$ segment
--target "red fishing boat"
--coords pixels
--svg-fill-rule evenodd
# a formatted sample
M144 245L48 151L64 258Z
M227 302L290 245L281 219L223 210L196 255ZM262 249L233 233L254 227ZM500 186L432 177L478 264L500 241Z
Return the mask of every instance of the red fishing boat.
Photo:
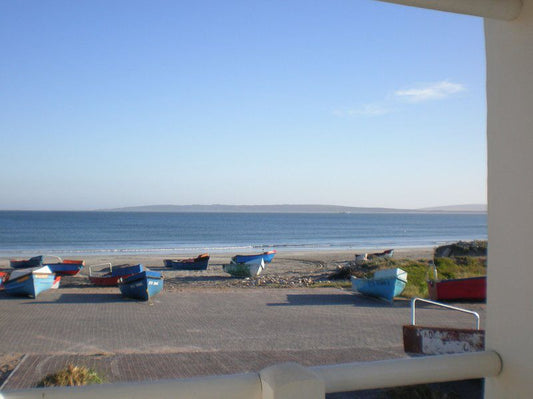
M440 280L437 277L437 272L434 264L430 266L434 275L434 280L427 280L429 295L431 299L436 301L440 300L444 301L463 300L483 301L486 300L486 276L456 279Z
M79 260L63 259L57 256L47 256L47 258L54 258L56 259L55 263L54 261L46 262L43 259L43 265L47 266L57 275L75 275L80 272L80 271L85 265L84 260Z
M3 290L3 283L8 280L9 274L10 273L0 271L0 290Z
M144 270L144 266L142 264L134 265L122 265L112 266L109 262L107 265L110 265L103 269L96 272L92 272L92 267L96 266L89 267L89 280L94 284L98 286L117 286L119 278L126 278L134 274L140 273Z
M429 295L432 300L469 300L482 301L486 300L486 276L482 276L480 277L476 277L459 279L455 279L431 281L427 281L428 287Z

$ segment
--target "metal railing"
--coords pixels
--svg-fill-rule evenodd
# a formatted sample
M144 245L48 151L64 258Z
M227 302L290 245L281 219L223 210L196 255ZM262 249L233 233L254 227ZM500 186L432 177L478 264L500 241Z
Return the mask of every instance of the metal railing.
M95 385L78 388L54 388L32 389L0 393L0 399L85 399L91 398L108 399L139 398L178 399L182 398L209 399L217 398L250 399L310 399L323 398L326 393L341 392L450 381L497 376L501 371L502 363L498 354L493 351L411 358L310 367L306 368L294 363L275 365L256 373L141 383L127 383L103 385Z
M411 324L416 326L416 302L422 302L430 304L452 310L473 315L476 320L476 329L479 330L480 328L480 315L476 312L461 308L429 300L420 298L413 298L411 302Z

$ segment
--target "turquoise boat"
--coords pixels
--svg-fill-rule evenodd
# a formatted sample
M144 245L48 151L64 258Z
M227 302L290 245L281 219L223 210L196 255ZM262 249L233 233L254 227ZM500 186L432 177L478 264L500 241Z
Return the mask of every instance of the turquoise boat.
M259 254L249 255L236 255L231 259L236 263L245 263L253 261L258 261L262 258L265 263L270 263L274 257L277 252L276 250L273 250L265 252Z
M119 280L118 284L122 295L134 299L146 301L163 290L163 278L161 273L147 270L141 272Z
M50 268L47 265L42 267L39 267L23 269L19 269L12 272L11 273L8 279L4 284L4 289L9 295L24 296L28 296L35 298L43 291L50 289L54 286L55 278L55 274L51 272Z
M235 277L254 277L259 275L265 268L265 263L263 259L259 258L247 262L239 263L232 260L230 264L223 265L223 271Z
M375 271L373 278L369 279L358 278L351 276L352 290L360 293L366 295L386 300L387 301L392 302L394 298L402 293L407 283L407 272L399 268Z

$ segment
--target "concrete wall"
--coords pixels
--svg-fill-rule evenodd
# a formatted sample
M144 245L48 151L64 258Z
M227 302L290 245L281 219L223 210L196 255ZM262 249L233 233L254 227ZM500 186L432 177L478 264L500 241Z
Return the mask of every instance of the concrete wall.
M503 371L499 376L487 378L485 388L485 398L533 398L533 297L533 201L533 0L438 0L383 0L390 2L486 17L485 27L487 62L487 84L488 200L489 249L488 266L487 347L499 353L503 361Z
M499 353L503 360L503 371L500 376L487 379L485 398L533 398L533 291L533 0L524 0L521 14L516 20L509 22L486 19L485 24L487 61L488 141L488 205L489 243L487 329L487 347Z

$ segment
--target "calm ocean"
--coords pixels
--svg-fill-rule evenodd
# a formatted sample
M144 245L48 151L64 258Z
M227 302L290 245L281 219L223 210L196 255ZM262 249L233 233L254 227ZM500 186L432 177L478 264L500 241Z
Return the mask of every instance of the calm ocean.
M369 248L388 248L429 246L458 240L487 239L487 218L485 214L281 214L217 213L137 213L79 212L0 211L0 256L11 256L45 254L139 254L181 252L227 252L257 248L269 248L295 250Z

